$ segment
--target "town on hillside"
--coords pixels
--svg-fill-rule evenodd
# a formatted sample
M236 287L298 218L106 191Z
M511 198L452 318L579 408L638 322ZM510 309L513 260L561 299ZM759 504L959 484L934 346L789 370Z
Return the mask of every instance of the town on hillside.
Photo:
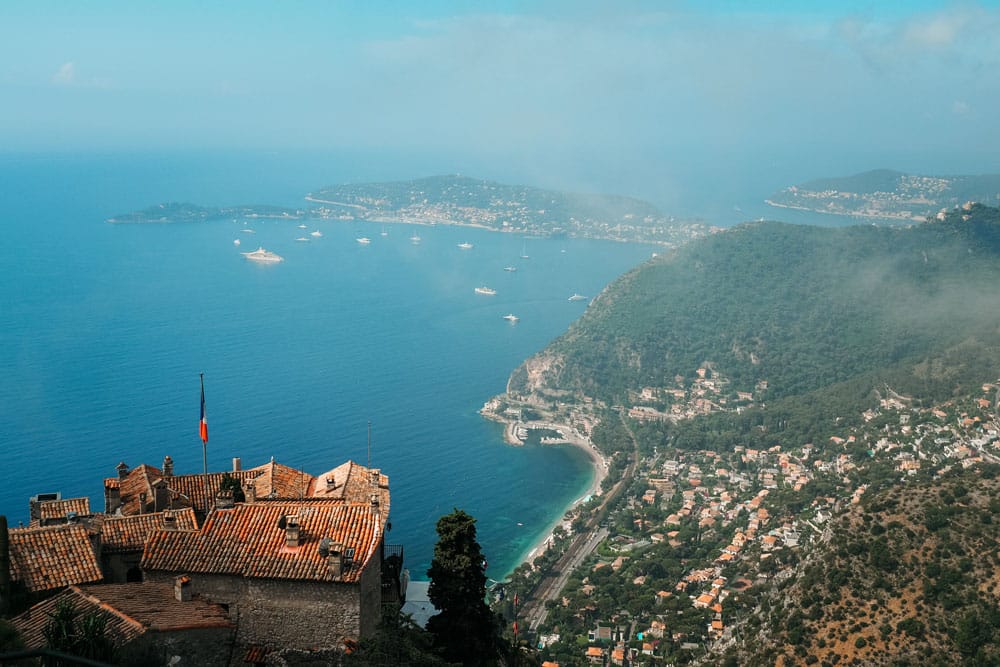
M600 528L583 520L605 502L597 497L573 511L559 528L549 550L516 572L510 583L525 600L543 591L542 612L530 615L533 643L551 663L618 665L666 664L720 654L735 644L754 604L754 588L786 578L813 545L830 540L829 522L862 501L869 489L940 476L981 464L1000 464L1000 383L983 383L980 396L924 407L886 386L854 426L822 442L783 442L762 450L736 444L730 451L659 449L651 456L638 457L635 466L605 480L605 492L625 488L609 511L600 514ZM757 404L768 383L761 381L754 392L732 391L726 378L706 363L687 380L679 375L670 386L643 388L631 394L631 405L611 406L625 423L686 420L715 411L739 412ZM523 434L535 428L557 433L552 442L591 435L605 409L598 401L505 394L485 404L483 415L515 425L513 432ZM556 591L545 585L548 569L558 569L573 549L579 564ZM572 538L580 530L602 538L585 543Z

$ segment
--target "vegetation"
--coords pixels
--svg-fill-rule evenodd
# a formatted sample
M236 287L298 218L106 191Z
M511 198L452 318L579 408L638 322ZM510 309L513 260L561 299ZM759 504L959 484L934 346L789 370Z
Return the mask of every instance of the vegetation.
M112 663L115 656L115 646L113 640L106 633L107 616L99 613L89 613L82 616L70 600L62 600L57 605L55 611L50 614L50 619L43 630L47 648L57 652L106 663ZM46 664L56 666L72 664L71 661L47 656Z
M667 387L692 380L695 370L708 364L727 378L729 399L739 391L757 392L754 406L682 424L645 427L637 435L646 451L673 438L682 447L725 448L737 439L763 445L777 437L815 439L828 436L846 415L858 415L857 406L888 386L925 403L964 393L995 376L1000 360L995 313L1000 302L994 286L1000 278L1000 215L995 209L978 205L951 213L945 220L907 228L856 227L833 229L770 223L750 224L691 243L667 257L653 259L615 282L562 337L541 354L556 359L543 381L546 387L594 397L608 404L621 404L642 387ZM512 375L512 392L531 393L523 367Z
M427 629L434 637L434 644L448 661L468 665L494 665L506 651L500 632L500 622L486 603L486 588L485 561L476 536L475 519L463 511L456 509L453 513L441 517L437 524L438 539L428 574L430 581L428 592L429 600L440 612L428 620Z

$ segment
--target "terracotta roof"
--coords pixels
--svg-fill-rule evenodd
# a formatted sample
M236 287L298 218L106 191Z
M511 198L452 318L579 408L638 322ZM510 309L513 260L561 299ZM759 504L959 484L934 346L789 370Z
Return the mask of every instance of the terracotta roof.
M389 509L389 478L377 469L370 469L348 460L347 462L315 478L309 490L309 495L313 497L332 498L343 498L346 502L361 503L369 503L373 493L377 493L383 514L388 515Z
M32 592L45 591L73 584L96 582L103 578L96 556L85 527L80 524L63 524L45 527L13 528L9 530L9 537L12 579L21 582Z
M152 533L146 544L141 566L145 570L230 575L255 578L355 582L374 554L380 541L384 514L374 512L369 504L345 504L339 501L294 503L272 501L252 504L237 504L234 508L212 510L200 532L160 531ZM326 558L319 553L320 540L329 538L355 550L353 566L345 569L341 579L333 576ZM288 515L297 515L300 527L300 546L290 548L285 545L286 530L278 525Z
M59 500L54 500L38 502L35 506L38 514L37 518L43 525L48 521L66 519L69 513L74 513L79 516L85 516L91 514L89 503L89 498L85 497Z
M70 600L81 614L96 612L107 616L107 629L119 646L148 631L174 631L190 629L234 627L224 609L196 596L188 602L177 602L171 584L145 582L141 583L72 586L58 595L34 606L12 620L28 648L38 648L46 644L42 631L60 600Z
M175 518L177 530L197 530L198 526L193 509L187 508L179 510L168 510L163 512L130 516L109 516L104 520L101 533L103 550L113 552L131 550L141 550L150 533L164 529L164 520L167 515Z

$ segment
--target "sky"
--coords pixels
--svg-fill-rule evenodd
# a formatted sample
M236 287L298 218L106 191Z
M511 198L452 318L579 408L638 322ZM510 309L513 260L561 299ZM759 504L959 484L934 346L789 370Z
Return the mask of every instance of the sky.
M669 207L690 175L762 187L881 168L936 174L1000 172L1000 2L794 2L790 1L596 2L566 0L529 2L309 2L62 2L6 0L0 4L0 152L192 150L368 151L423 157L411 163L431 169L547 186L638 195Z

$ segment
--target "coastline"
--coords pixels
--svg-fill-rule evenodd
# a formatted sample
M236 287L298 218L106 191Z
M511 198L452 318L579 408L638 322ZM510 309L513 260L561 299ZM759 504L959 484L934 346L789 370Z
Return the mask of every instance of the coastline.
M563 442L549 446L573 446L584 451L590 460L593 475L589 484L583 491L582 495L567 505L560 514L518 558L512 570L525 563L530 563L546 551L553 541L556 528L561 526L569 532L571 522L564 518L567 512L593 497L602 494L601 485L607 474L608 466L606 458L593 445L591 441L567 425L559 425L562 433L571 432L574 437L565 438ZM519 423L505 420L505 441L507 432L513 432ZM521 443L518 439L515 443L509 443L519 447ZM509 571L503 577L510 576Z

